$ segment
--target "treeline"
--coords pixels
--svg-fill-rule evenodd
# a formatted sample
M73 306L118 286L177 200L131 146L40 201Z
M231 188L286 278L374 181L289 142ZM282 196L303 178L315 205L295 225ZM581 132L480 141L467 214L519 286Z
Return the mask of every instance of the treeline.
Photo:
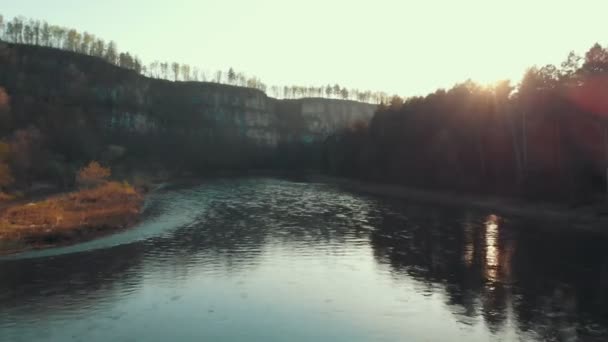
M305 97L314 97L331 98L347 100L351 100L363 102L379 104L390 100L391 96L384 92L374 92L367 90L363 91L358 89L351 89L335 84L336 85L316 86L307 87L299 86L285 86L283 87L273 86L269 89L272 95L277 98L285 98L289 99Z
M22 17L16 17L7 22L0 14L0 36L4 41L15 43L42 46L66 50L98 57L118 66L134 70L140 74L145 70L140 59L126 52L119 52L116 43L112 41L108 42L87 32L82 33L74 29L49 24L45 21L26 19Z
M597 43L583 57L571 52L560 66L549 65L530 68L516 87L507 80L492 86L482 86L471 81L467 81L448 90L439 90L426 96L403 99L396 97L380 106L369 125L362 123L329 138L326 143L325 167L333 174L422 187L507 195L525 196L550 200L563 199L575 203L592 201L606 193L608 158L608 50Z
M11 43L35 45L60 49L88 55L104 59L108 62L123 68L129 69L148 77L176 81L212 82L252 88L266 92L270 91L274 97L292 99L306 97L319 97L361 101L371 103L380 103L389 99L388 93L380 92L374 92L367 90L350 89L337 84L324 86L268 86L257 77L236 71L232 68L226 71L220 70L213 72L198 67L176 62L164 61L155 61L145 65L137 56L127 52L120 52L115 41L106 41L87 32L80 32L75 29L55 25L51 25L44 21L15 17L7 21L0 14L0 39Z

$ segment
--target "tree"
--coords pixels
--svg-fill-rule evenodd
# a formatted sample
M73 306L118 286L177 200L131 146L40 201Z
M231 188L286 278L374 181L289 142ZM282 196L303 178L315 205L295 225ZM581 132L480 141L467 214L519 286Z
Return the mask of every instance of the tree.
M64 37L66 32L63 28L56 26L52 26L50 27L51 37L51 41L49 45L49 46L59 48L61 48L63 43Z
M246 86L247 81L247 77L243 73L240 72L236 75L237 85L243 86Z
M600 44L596 43L585 55L585 60L582 69L585 73L590 74L595 74L604 73L608 72L608 50L604 49Z
M84 32L83 36L82 34L82 39L80 43L79 51L82 53L86 54L90 54L92 55L91 51L93 42L95 37L87 32Z
M399 110L403 107L404 103L403 99L400 97L396 95L394 95L391 99L389 106L390 109L395 111Z
M140 61L138 57L134 57L133 60L133 66L132 66L134 71L139 74L142 74L142 71L145 75L145 66L142 66L142 62Z
M28 24L24 24L23 33L23 42L27 44L33 44L33 34L31 26Z
M332 92L333 92L333 88L329 85L327 85L325 89L325 93L327 98L331 98Z
M582 58L573 51L571 51L565 61L561 63L560 78L563 79L569 79L573 77L580 68L581 64Z
M78 43L78 33L75 29L70 29L67 34L67 39L66 46L67 50L73 51L77 51Z
M46 22L44 22L41 28L41 45L46 46L50 46L51 44L51 30L49 24Z
M24 35L24 23L25 19L23 17L19 17L14 19L14 23L15 31L17 35L17 42L19 43L23 43L25 42Z
M133 59L130 55L129 53L120 53L118 59L118 66L129 69L133 69L133 63L134 65Z
M271 86L271 91L273 95L275 98L279 98L279 87L275 85Z
M76 178L76 182L79 186L86 187L91 187L101 185L107 181L111 174L111 168L101 166L97 161L91 161L87 166L82 168L77 174Z
M160 77L159 71L160 65L161 64L157 61L155 61L151 63L148 68L150 78L151 77L156 77L156 78Z
M172 73L173 71L174 81L178 81L180 69L180 65L176 62L173 62L171 65Z
M168 79L169 75L169 66L167 62L163 62L161 63L160 64L160 68L161 74L163 79Z
M24 20L20 17L15 17L14 19L7 24L7 35L9 40L16 43L23 43L23 22Z
M91 49L91 55L101 58L105 55L105 42L101 39L96 39Z
M234 84L236 80L236 74L232 67L229 70L227 75L229 84Z
M31 23L30 25L32 28L34 39L33 43L36 45L40 45L41 43L41 25L40 21L36 20L38 21L31 21Z
M349 95L349 91L345 88L342 88L340 93L343 100L344 98L344 100L348 99Z
M106 49L104 57L107 61L113 64L116 64L118 56L116 44L114 41L110 41Z
M191 79L191 69L189 65L185 64L184 64L182 65L181 66L182 80L185 81L190 81Z

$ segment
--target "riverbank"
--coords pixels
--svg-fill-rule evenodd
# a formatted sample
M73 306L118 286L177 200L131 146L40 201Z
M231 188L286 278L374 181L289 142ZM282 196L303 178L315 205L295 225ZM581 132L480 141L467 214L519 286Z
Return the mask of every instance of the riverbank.
M65 194L54 195L42 200L25 204L21 203L10 204L0 210L0 254L7 254L30 249L37 249L78 242L91 239L98 236L129 227L137 222L143 202L143 197L131 185L115 182L109 182L94 188L82 190Z
M487 196L479 196L438 191L417 189L403 186L360 181L349 179L315 175L308 177L310 181L315 182L335 184L347 190L376 195L385 196L424 203L463 207L491 211L495 214L550 222L555 224L556 228L570 228L608 234L608 204L572 208L565 205L553 203L533 202L512 198L506 198Z

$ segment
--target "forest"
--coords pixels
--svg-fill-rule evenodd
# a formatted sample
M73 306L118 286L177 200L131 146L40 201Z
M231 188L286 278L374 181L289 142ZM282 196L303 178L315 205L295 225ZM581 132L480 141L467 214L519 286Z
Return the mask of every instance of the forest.
M445 190L524 197L534 199L566 201L574 206L604 198L607 192L608 142L608 49L596 43L582 57L572 51L560 66L550 65L529 68L518 85L513 85L509 80L486 86L468 80L447 90L440 89L426 96L403 99L398 97L380 105L371 122L358 124L329 138L325 150L325 169L332 174L397 184Z
M187 82L213 82L257 89L268 93L276 98L293 99L307 97L318 97L353 100L377 104L390 98L386 92L354 89L334 84L323 85L319 86L289 85L281 86L277 85L267 86L259 77L251 76L233 69L212 71L196 66L176 62L156 60L147 64L143 63L137 56L128 52L120 52L115 41L107 41L87 32L81 32L75 29L50 24L44 21L15 17L10 20L5 20L0 14L0 40L12 43L33 45L60 49L85 54L103 59L112 64L135 71L139 74L154 78Z
M146 183L145 178L161 179L200 176L222 173L239 173L262 169L278 172L319 169L323 139L329 134L359 118L370 119L376 106L362 102L315 98L307 99L275 99L256 89L208 82L179 82L150 78L93 56L65 50L33 45L0 42L0 177L0 190L7 194L25 192L25 198L41 187L54 191L73 189L77 171L92 160L111 167L113 176L136 184ZM304 114L304 107L321 110L312 116Z
M39 46L92 56L144 76L177 82L204 81L259 89L280 98L317 97L349 99L380 104L371 122L361 122L328 138L325 143L322 168L332 175L435 189L564 201L577 204L603 199L608 191L608 101L605 95L608 90L608 49L599 44L593 46L582 56L570 51L562 64L530 67L517 85L506 80L485 86L468 80L447 89L440 89L426 96L405 98L380 92L360 91L336 85L268 87L256 77L250 77L233 69L208 73L199 68L172 62L153 62L145 66L139 58L127 52L120 52L113 41L107 42L91 34L20 17L6 21L0 15L0 40L24 46ZM40 174L56 174L59 183L71 183L61 175L73 173L79 166L73 165L68 173L64 162L44 147L48 137L33 125L14 123L20 119L11 117L10 95L0 88L0 125L22 128L6 132L0 147L0 188L14 183L13 174L26 184ZM109 150L105 152L109 159L120 152ZM60 160L40 164L37 160ZM79 74L66 69L70 73L77 79Z

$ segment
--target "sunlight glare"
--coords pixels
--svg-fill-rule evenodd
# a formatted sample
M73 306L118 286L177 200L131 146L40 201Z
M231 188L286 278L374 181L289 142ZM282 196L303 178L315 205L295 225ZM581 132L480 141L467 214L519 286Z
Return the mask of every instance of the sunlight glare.
M486 253L485 257L486 269L486 275L487 279L493 281L497 280L498 273L498 269L500 262L500 256L498 246L498 232L499 228L498 221L498 217L495 215L490 215L487 219L485 225L485 239Z

